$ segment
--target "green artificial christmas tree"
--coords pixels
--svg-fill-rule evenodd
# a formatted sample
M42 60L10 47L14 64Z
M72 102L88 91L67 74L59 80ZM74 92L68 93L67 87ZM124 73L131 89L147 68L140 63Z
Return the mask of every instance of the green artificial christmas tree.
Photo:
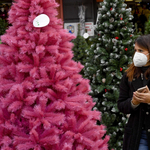
M149 19L145 24L145 34L150 34L150 16Z
M124 2L124 0L105 0L100 4L99 13L99 17L95 31L96 34L93 39L93 43L87 54L88 55L84 73L86 78L90 79L91 87L91 91L90 93L93 97L96 104L93 109L97 109L102 112L102 121L107 127L107 132L110 136L109 147L111 149L117 150L121 150L122 148L124 129L127 118L124 114L120 113L117 107L117 102L119 95L119 85L123 74L132 60L132 56L134 51L134 44L133 25L131 21L133 17L131 14L131 8L126 8L127 5Z
M72 50L73 50L74 55L73 59L78 62L79 62L83 65L85 65L86 61L87 53L85 52L88 48L89 50L89 47L84 37L80 35L80 25L78 25L78 33L77 37L73 40L72 41L74 44L74 46ZM82 69L81 74L83 74L83 70Z

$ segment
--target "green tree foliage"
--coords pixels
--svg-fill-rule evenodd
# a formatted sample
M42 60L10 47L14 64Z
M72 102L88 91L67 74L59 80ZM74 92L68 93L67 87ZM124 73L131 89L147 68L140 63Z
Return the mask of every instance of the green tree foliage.
M92 109L98 109L102 114L102 123L107 126L107 132L110 136L109 147L111 149L117 150L121 150L123 141L123 135L125 124L127 118L124 114L120 113L117 107L117 102L119 95L119 87L120 81L124 72L132 61L132 57L134 50L134 46L133 48L134 42L133 25L131 21L133 17L131 14L131 9L126 7L128 6L124 2L124 0L105 0L100 4L99 13L99 17L96 29L96 34L93 39L93 43L90 48L87 52L87 62L85 66L85 71L84 73L86 78L90 79L91 87L91 94L93 98L96 103L95 107Z
M85 65L87 56L86 50L90 48L90 47L86 41L83 36L80 35L80 25L78 25L78 33L77 37L73 40L72 41L74 44L74 46L72 50L73 50L74 55L73 59L77 62L79 62L83 65ZM83 69L81 72L82 76L84 73Z
M73 50L74 56L73 60L74 59L76 61L80 61L82 65L85 65L86 61L86 55L87 55L85 51L89 48L89 47L86 41L83 36L79 35L72 41L74 44Z
M4 19L0 18L0 35L3 35L5 32L8 26L8 24Z
M145 24L145 34L150 34L150 16L149 19Z

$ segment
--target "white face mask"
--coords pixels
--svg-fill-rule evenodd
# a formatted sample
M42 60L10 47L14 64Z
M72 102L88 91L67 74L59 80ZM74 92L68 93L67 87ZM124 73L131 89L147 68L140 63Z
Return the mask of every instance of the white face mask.
M137 52L134 54L133 60L135 68L136 67L141 67L146 65L148 60L147 61L147 57L145 54ZM146 54L148 55L150 53Z

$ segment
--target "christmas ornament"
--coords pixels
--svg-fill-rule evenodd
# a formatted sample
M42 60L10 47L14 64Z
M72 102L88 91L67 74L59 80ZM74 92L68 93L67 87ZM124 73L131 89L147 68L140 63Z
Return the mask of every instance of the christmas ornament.
M120 39L118 38L120 37L115 37L116 40Z
M109 89L105 89L105 93L111 90L109 90ZM104 93L104 97L107 97L105 95Z
M125 30L128 28L125 26L122 28Z
M129 48L125 48L125 51L129 50L127 49Z
M105 83L106 81L105 77L104 79L103 77L102 82Z
M120 66L120 72L123 71L123 70Z
M111 76L112 74L113 76L117 73L113 72L112 72Z
M112 23L114 22L114 18L110 18L109 20L111 24Z
M118 42L117 41L116 39L112 39L112 41L114 44ZM114 50L116 48L115 46Z
M88 33L84 33L83 36L86 40L89 36L89 34Z
M40 15L36 17L33 21L33 26L36 27L43 27L47 26L50 22L50 18L45 14L40 14Z
M122 18L123 18L123 14L119 14L119 17Z

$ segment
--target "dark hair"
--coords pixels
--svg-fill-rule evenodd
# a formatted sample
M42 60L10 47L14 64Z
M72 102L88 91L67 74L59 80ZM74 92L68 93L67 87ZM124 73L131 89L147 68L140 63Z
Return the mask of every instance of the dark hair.
M135 43L140 47L148 50L150 54L150 34L146 35L143 35L139 37L135 40Z
M139 37L135 40L135 43L140 47L148 50L150 56L150 34L146 35L143 35ZM132 81L134 77L139 77L141 73L141 69L139 67L135 67L133 62L126 71L127 72L127 76L130 82L131 81ZM147 78L150 73L150 66L144 74L145 78Z

